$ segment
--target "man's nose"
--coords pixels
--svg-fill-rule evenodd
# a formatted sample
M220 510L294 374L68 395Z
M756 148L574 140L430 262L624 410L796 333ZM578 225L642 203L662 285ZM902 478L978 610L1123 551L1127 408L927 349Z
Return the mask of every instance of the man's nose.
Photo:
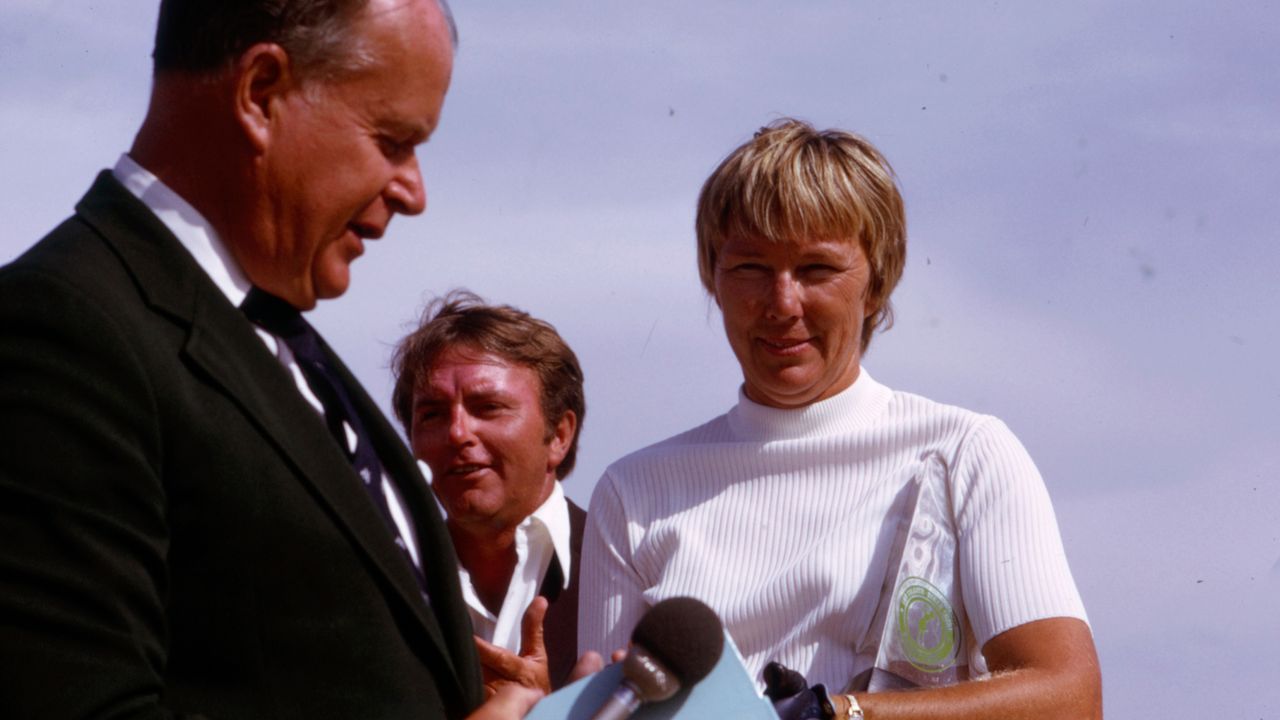
M449 425L449 439L452 444L461 446L468 444L475 439L472 429L472 418L465 410L460 408L451 411Z
M385 196L394 211L406 215L418 215L426 209L426 193L416 152L411 152L396 166L396 171L385 190Z

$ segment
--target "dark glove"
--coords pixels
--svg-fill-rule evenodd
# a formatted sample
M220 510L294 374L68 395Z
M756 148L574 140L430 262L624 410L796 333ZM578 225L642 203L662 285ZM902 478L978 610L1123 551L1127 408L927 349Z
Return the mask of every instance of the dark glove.
M830 720L835 716L826 688L820 684L810 688L803 675L776 662L771 662L764 668L763 675L766 685L765 695L772 701L775 712L781 720Z

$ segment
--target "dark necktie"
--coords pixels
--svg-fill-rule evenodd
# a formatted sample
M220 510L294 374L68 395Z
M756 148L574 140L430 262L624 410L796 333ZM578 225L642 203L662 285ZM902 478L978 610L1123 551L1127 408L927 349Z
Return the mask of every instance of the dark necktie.
M323 405L326 424L331 434L359 476L367 493L392 533L396 544L404 554L425 593L425 581L420 570L413 561L407 545L391 515L382 486L382 469L375 449L343 383L323 351L319 336L297 309L285 301L255 287L251 289L241 306L241 310L249 320L278 338L289 347L310 388ZM344 424L351 428L356 438L354 450L350 446Z

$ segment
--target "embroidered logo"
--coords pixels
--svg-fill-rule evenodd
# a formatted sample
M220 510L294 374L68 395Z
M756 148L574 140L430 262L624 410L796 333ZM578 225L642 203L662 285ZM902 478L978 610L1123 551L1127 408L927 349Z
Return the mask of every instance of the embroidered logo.
M955 613L947 598L933 585L918 577L907 577L899 587L897 601L897 626L899 641L908 660L917 669L929 673L940 673L955 665L962 642L962 632Z

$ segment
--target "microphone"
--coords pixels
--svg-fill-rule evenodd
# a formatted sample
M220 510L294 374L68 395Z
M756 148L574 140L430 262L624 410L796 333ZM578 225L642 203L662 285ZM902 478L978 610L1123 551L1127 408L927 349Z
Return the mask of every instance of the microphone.
M632 635L632 645L623 663L623 682L604 705L592 716L592 720L626 720L644 703L667 700L684 687L693 685L708 675L717 663L723 651L724 634L721 622L713 610L701 601L687 597L676 597L661 601L648 611L637 624Z

